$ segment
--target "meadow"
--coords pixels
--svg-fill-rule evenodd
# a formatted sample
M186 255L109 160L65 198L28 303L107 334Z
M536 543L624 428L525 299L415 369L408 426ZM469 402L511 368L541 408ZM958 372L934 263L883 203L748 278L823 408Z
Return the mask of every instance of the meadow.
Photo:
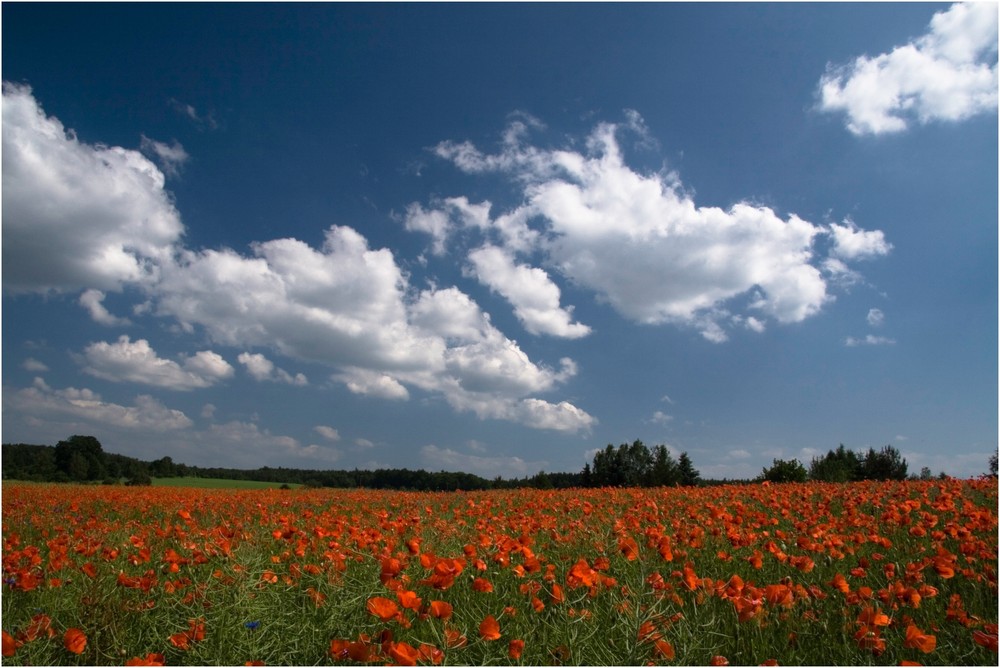
M983 479L631 489L517 490L435 493L316 489L274 490L4 484L2 492L3 581L2 590L3 663L7 665L313 665L317 664L534 665L916 665L997 665L997 481Z

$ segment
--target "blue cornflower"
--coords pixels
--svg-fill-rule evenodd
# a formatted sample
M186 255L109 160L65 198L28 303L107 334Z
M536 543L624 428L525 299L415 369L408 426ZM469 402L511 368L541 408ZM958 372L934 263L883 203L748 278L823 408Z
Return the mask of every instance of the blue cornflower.
M244 625L247 629L254 630L258 628L260 624L260 623L259 619L258 621L250 621L245 623Z

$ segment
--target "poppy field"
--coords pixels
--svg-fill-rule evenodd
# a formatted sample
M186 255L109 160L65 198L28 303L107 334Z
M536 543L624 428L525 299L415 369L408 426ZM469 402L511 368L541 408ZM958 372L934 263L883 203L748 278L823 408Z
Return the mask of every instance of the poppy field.
M2 491L3 584L2 591L3 664L11 665L453 665L775 665L997 665L997 482L983 479L634 489L516 490L434 493L328 489L260 490L5 484Z

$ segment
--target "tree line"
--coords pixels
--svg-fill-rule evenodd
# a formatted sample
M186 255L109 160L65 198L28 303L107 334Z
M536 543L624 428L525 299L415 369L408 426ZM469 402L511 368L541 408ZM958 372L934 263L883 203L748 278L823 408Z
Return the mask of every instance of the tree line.
M471 473L404 469L348 470L314 470L264 466L256 469L237 469L221 467L202 467L175 462L168 456L151 461L105 452L96 437L75 435L54 445L4 444L0 461L3 478L44 482L72 482L141 485L150 485L153 478L194 477L216 479L249 480L316 487L390 489L429 491L477 490L519 488L561 489L583 487L627 487L688 486L753 481L747 480L704 480L685 451L675 458L665 445L657 445L650 449L639 440L598 450L580 472L539 472L531 476L505 479L499 475L490 480ZM787 482L823 481L846 482L865 480L902 480L907 478L907 462L892 445L859 453L841 446L813 459L808 469L796 459L788 460L775 459L754 481ZM990 474L996 475L996 454L990 459ZM919 478L931 478L930 470L924 467Z

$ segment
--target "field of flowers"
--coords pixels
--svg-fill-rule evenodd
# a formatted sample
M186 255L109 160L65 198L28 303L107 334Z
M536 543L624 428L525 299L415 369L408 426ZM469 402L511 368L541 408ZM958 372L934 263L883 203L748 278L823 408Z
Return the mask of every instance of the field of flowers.
M228 490L5 484L2 491L3 584L2 589L3 664L11 665L170 665L457 664L720 665L795 664L845 665L954 664L997 665L997 482L948 480L923 482L733 486L704 488L428 493L326 490Z

